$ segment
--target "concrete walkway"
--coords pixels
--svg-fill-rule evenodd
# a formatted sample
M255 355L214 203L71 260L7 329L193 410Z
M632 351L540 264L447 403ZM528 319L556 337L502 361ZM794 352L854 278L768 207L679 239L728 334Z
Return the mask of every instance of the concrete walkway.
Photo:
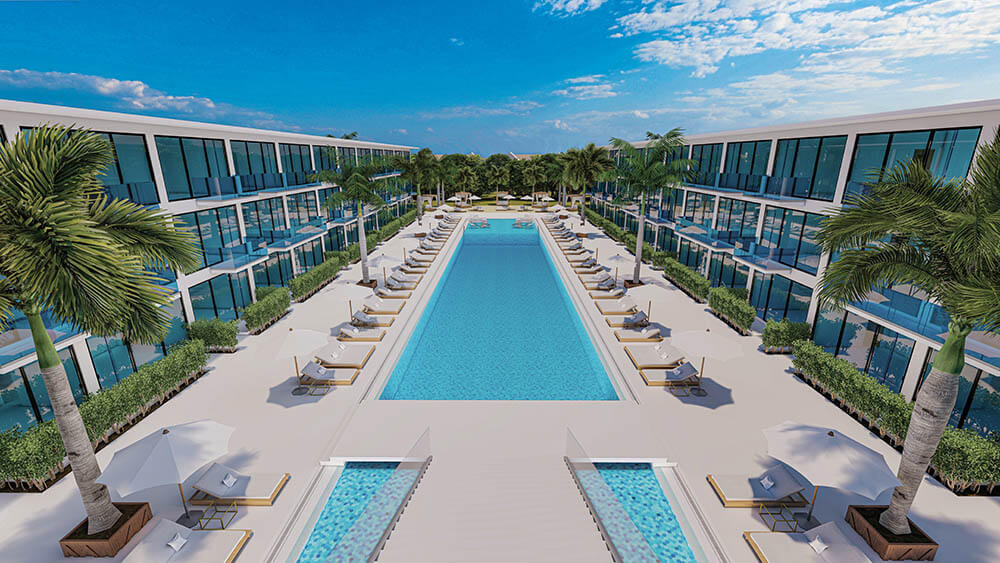
M211 356L211 372L97 455L103 466L117 450L163 426L207 418L237 427L224 462L246 472L288 471L293 477L273 507L243 507L234 526L255 531L239 561L264 561L319 473L319 462L330 457L403 456L424 429L430 427L434 460L381 555L380 561L607 561L611 559L562 460L568 426L593 458L665 458L675 462L731 561L755 561L740 533L765 528L750 509L723 509L705 480L706 473L750 474L767 463L762 428L787 420L834 427L885 455L891 467L897 466L900 455L790 373L790 358L759 353L760 337L741 337L653 271L642 267L644 286L628 292L643 306L652 301L652 318L667 334L699 330L719 348L737 352L733 360L706 359L706 397L679 398L644 384L607 326L597 331L624 400L613 402L476 402L378 401L377 395L405 341L399 338L412 328L447 256L441 255L415 297L409 301L355 384L318 398L291 396L295 383L291 364L273 357L289 327L328 331L348 318L347 304L337 285L330 285L260 336L243 338L237 354ZM1000 560L1000 499L957 497L928 477L915 502L912 518L942 545L937 561L988 562ZM62 561L56 541L84 516L72 479L66 478L44 494L0 494L2 561ZM872 501L824 487L815 512L821 521L843 521L846 505ZM182 513L176 487L169 486L138 493L125 500L149 500L155 514L174 519ZM383 245L387 254L399 255L416 245L414 224ZM584 243L605 257L626 251L602 234ZM584 303L581 310L594 327L604 323L595 306ZM349 280L360 278L357 264L342 277ZM878 558L858 541L874 561ZM887 503L888 491L878 501Z

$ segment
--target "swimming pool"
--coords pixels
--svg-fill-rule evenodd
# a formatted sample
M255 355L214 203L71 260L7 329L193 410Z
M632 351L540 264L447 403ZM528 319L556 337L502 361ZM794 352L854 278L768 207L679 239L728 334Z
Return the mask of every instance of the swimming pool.
M535 227L514 229L514 220L490 219L488 228L467 228L416 326L385 387L379 398L394 400L617 400L617 393Z
M578 476L618 550L626 560L646 560L650 549L660 561L669 562L693 563L705 559L697 557L691 542L684 532L679 514L675 513L650 463L593 463L594 467L605 485L596 482L598 476L591 470L578 470ZM627 515L634 527L624 521ZM636 528L642 537L636 537ZM640 545L644 539L647 546ZM615 498L605 498L611 495Z
M377 546L380 539L420 472L417 468L399 468L400 462L347 462L337 478L336 484L330 494L297 559L301 563L325 562L329 560L344 561L365 561Z

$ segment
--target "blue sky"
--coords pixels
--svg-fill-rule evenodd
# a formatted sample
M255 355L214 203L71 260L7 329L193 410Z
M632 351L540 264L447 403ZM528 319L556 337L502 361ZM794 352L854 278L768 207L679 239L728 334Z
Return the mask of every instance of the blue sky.
M555 151L611 137L641 138L647 129L661 132L677 125L692 133L1000 97L1000 0L676 0L563 0L320 2L243 2L0 2L0 98L316 133L358 131L362 138L430 147L437 152L528 152Z

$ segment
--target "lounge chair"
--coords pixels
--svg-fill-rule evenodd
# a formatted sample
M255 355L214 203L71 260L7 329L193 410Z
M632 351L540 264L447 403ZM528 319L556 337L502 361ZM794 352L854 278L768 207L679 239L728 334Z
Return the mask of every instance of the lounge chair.
M725 508L757 508L764 506L806 507L810 502L801 494L805 487L799 483L783 464L777 463L756 476L738 475L717 475L709 474L706 478ZM769 488L765 488L762 481L766 475L772 484Z
M609 290L613 289L616 285L616 281L613 277L609 277L601 281L594 283L590 283L584 282L585 289L590 290Z
M407 302L398 300L392 303L387 302L376 296L372 296L365 299L362 304L364 312L371 315L398 315Z
M411 255L414 255L421 258L429 260L433 260L438 255L438 251L433 251L418 247L411 251Z
M441 244L433 243L424 239L419 245L419 247L428 250L432 251L439 252L443 245Z
M592 256L582 261L578 262L573 265L574 269L585 268L598 265L596 259Z
M559 245L564 252L575 250L582 248L582 243L578 240L571 242L567 244L560 243Z
M595 301L595 305L603 315L613 315L630 314L638 311L638 307L630 297L626 296L616 301L611 301L601 300Z
M409 299L413 292L405 291L393 291L380 286L375 289L375 294L384 299Z
M800 562L805 563L813 562L822 563L872 563L870 559L844 534L836 523L831 521L806 531L797 533L755 531L743 533L743 537L762 563ZM818 554L811 544L817 537L825 547Z
M415 267L404 264L398 267L398 271L404 274L411 275L417 275L421 276L426 273L428 269L425 267Z
M596 284L604 281L609 279L613 279L611 275L608 272L604 271L594 275L578 275L581 281L584 285L591 284Z
M590 294L591 298L596 300L601 299L619 299L624 296L626 292L624 288L612 288L614 289L607 290L591 291Z
M215 502L232 503L249 506L271 506L289 479L290 473L264 473L249 475L240 473L220 463L213 463L193 486L195 490L189 499L190 503L196 505L209 505ZM230 486L225 485L230 475L234 480Z
M649 368L639 369L640 374L647 386L654 386L667 387L674 395L685 396L690 394L691 389L701 388L701 373L690 361L673 368Z
M408 283L400 282L391 278L386 281L386 287L391 290L396 291L411 291L416 288L417 284L415 283Z
M346 342L379 342L384 338L386 331L382 329L376 328L342 327L337 337L338 340Z
M627 328L644 327L649 325L649 319L645 312L641 311L634 314L626 316L608 316L604 318L609 327L616 328Z
M401 273L397 270L392 273L389 277L389 279L393 279L398 282L405 283L410 283L415 284L420 282L423 276L422 274L416 275L409 275Z
M360 368L328 368L315 361L311 361L302 368L299 375L299 384L308 388L309 395L324 395L335 386L351 385L360 373Z
M595 259L594 254L591 250L587 252L572 256L566 256L567 261L571 264L584 262L588 260Z
M593 266L580 268L574 266L573 271L579 276L593 276L605 271L604 267L597 265Z
M375 345L360 344L356 345L346 344L337 342L330 344L313 353L316 360L323 368L353 368L362 369L375 350Z
M359 310L354 312L351 321L352 325L360 327L387 327L391 326L395 319L390 317L386 319L373 316Z
M235 529L213 530L194 530L155 515L130 543L136 543L122 561L124 563L154 563L215 562L230 563L235 560L252 534L251 530ZM178 535L186 541L176 549L167 544Z
M660 329L652 327L646 327L644 328L639 328L616 330L615 333L616 337L619 342L650 343L654 343L661 342L663 339L660 333Z
M568 250L564 250L564 256L568 258L575 256L579 256L586 255L592 252L588 249L580 247L576 249Z
M407 261L412 261L418 264L422 264L429 265L433 262L433 256L427 256L415 251L410 251L407 257Z
M684 354L666 342L662 342L651 346L625 346L625 351L637 369L662 368L667 369L671 369L681 365L684 361Z

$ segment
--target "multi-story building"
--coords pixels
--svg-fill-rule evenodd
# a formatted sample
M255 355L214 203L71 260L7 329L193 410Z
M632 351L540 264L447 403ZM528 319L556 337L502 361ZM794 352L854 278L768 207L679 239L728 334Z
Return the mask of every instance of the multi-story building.
M286 285L290 279L322 262L324 251L339 250L357 241L357 218L352 209L324 210L323 203L337 187L308 181L313 171L336 168L338 161L375 164L402 190L402 195L385 194L390 205L364 213L366 229L371 230L414 207L413 198L388 165L393 157L408 155L412 147L230 126L0 100L0 145L42 123L71 125L103 134L114 148L115 163L101 177L110 195L162 209L193 229L197 236L202 259L199 267L187 272L161 272L175 292L170 310L175 322L163 343L149 346L126 342L121 339L92 336L49 315L44 316L78 401L101 389L113 386L140 366L162 357L170 345L185 337L185 321L210 318L238 319L241 308L255 300L256 287ZM21 314L0 335L0 431L16 426L24 428L52 416L49 400L41 377L26 320Z
M831 353L854 362L858 369L912 400L946 335L949 315L915 288L900 286L870 294L870 298L840 311L821 309L813 293L831 257L821 252L815 238L822 219L843 204L845 196L860 192L872 174L912 158L923 162L933 174L951 179L967 177L977 147L992 140L1000 123L1000 100L979 102L690 136L683 150L667 158L688 157L697 163L696 176L682 188L658 196L648 212L644 238L658 250L674 251L680 261L706 276L714 286L745 287L760 319L807 321L813 325L813 340ZM987 434L1000 430L1000 338L976 330L968 340L966 362L952 424ZM638 207L612 203L615 183L599 183L589 206L624 228L637 232Z

